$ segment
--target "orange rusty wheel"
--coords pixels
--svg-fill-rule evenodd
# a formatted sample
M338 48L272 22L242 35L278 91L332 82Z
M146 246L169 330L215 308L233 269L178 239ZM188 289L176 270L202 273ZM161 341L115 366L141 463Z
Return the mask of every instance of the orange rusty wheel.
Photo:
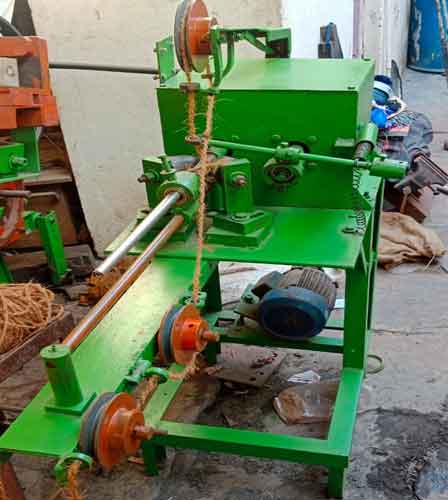
M195 306L190 304L182 307L176 306L169 310L165 315L160 328L158 338L159 351L163 361L167 364L174 361L179 364L186 365L191 362L195 354L203 351L209 342L217 342L219 339L218 335L208 330L208 322L202 318L199 311Z
M105 404L101 411L96 428L94 440L94 448L95 456L101 466L107 469L111 468L137 452L143 439L150 439L151 435L151 430L145 426L145 421L143 413L138 407L135 398L127 393L118 393Z
M178 7L176 13L174 35L177 57L180 65L184 71L191 71L202 72L206 69L211 52L211 48L209 34L212 27L217 24L216 19L209 16L207 7L203 0L184 0Z

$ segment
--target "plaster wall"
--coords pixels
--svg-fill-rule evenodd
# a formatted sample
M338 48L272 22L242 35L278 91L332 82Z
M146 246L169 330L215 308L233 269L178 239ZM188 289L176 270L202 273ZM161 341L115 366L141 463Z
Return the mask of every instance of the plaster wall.
M365 56L376 58L378 72L390 74L392 60L396 61L402 73L406 67L410 8L410 0L362 0L363 22L364 24L362 45Z
M283 0L282 16L284 26L291 26L293 33L293 57L315 58L318 54L318 46L320 39L319 28L332 22L337 25L343 51L345 57L352 57L353 35L353 0Z

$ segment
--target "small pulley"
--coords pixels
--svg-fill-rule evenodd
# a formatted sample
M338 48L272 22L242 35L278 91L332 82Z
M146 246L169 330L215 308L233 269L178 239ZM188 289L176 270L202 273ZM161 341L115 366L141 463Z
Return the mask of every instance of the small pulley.
M201 73L206 69L209 57L212 54L210 40L210 31L213 26L217 24L217 20L209 15L208 9L203 0L183 0L177 8L175 19L174 36L177 58L180 66L185 72L194 71Z
M90 407L83 420L81 428L79 444L80 451L95 458L102 467L109 469L120 463L128 457L135 455L140 447L143 440L149 440L155 435L163 433L145 425L145 418L134 397L127 393L104 393Z
M158 336L158 342L159 352L163 362L167 364L174 362L183 365L189 364L192 360L195 354L203 351L209 342L219 342L219 335L208 330L208 322L202 318L199 311L195 306L190 304L185 306L175 306L166 313L161 324Z

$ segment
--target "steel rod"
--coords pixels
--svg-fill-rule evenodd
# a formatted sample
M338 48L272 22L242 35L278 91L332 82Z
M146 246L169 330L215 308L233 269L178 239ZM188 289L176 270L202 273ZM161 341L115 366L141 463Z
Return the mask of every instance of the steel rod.
M323 162L352 167L365 168L367 169L371 167L371 163L366 161L359 161L351 159L340 158L302 152L296 154L298 159L313 162ZM272 155L273 156L277 153L277 149L257 146L241 144L213 139L208 143L212 146L233 150L239 150Z
M64 340L63 344L67 345L73 351L84 341L105 316L142 274L158 251L168 242L171 237L184 223L184 217L180 215L176 215L171 220L149 245L126 272L89 312Z
M94 271L94 275L103 275L113 269L117 263L121 261L126 256L133 246L137 244L169 211L178 201L180 197L180 193L174 192L166 196L150 213L137 227L130 235L127 239L122 242L117 249L102 262Z
M0 198L17 198L15 197L29 199L32 195L31 191L23 190L6 190L0 189Z
M111 72L135 74L142 74L159 75L159 69L150 67L130 66L106 65L83 63L61 62L51 62L48 66L52 69L79 70L97 71L106 72Z

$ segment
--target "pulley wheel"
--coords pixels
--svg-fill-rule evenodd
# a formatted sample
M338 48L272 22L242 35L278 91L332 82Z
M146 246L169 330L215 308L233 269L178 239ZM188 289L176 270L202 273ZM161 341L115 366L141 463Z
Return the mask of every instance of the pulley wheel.
M107 469L109 469L123 461L126 458L135 454L140 447L143 436L137 431L140 429L145 429L145 421L143 413L138 407L137 403L134 397L127 393L119 393L105 403L98 416L98 422L96 426L94 440L94 455L100 464ZM146 438L150 438L147 434Z
M185 71L195 71L201 73L206 69L211 50L209 34L212 27L217 24L216 19L210 17L206 6L203 0L183 0L177 8L175 19L174 36L177 58L181 68Z
M127 393L104 393L90 407L83 420L80 433L79 445L80 451L95 458L101 466L108 470L128 457L134 455L138 450L143 439L150 439L154 434L152 429L145 426L144 415L137 405L135 398Z
M80 432L79 445L80 451L90 456L94 456L94 441L96 429L101 416L106 404L115 396L115 393L104 393L93 402L86 413L83 419Z
M165 315L160 328L158 338L159 351L163 362L167 364L174 362L183 365L188 365L192 360L195 354L203 351L210 341L215 342L219 340L218 336L208 330L208 322L202 318L198 309L194 305L190 304L182 307L175 306Z

